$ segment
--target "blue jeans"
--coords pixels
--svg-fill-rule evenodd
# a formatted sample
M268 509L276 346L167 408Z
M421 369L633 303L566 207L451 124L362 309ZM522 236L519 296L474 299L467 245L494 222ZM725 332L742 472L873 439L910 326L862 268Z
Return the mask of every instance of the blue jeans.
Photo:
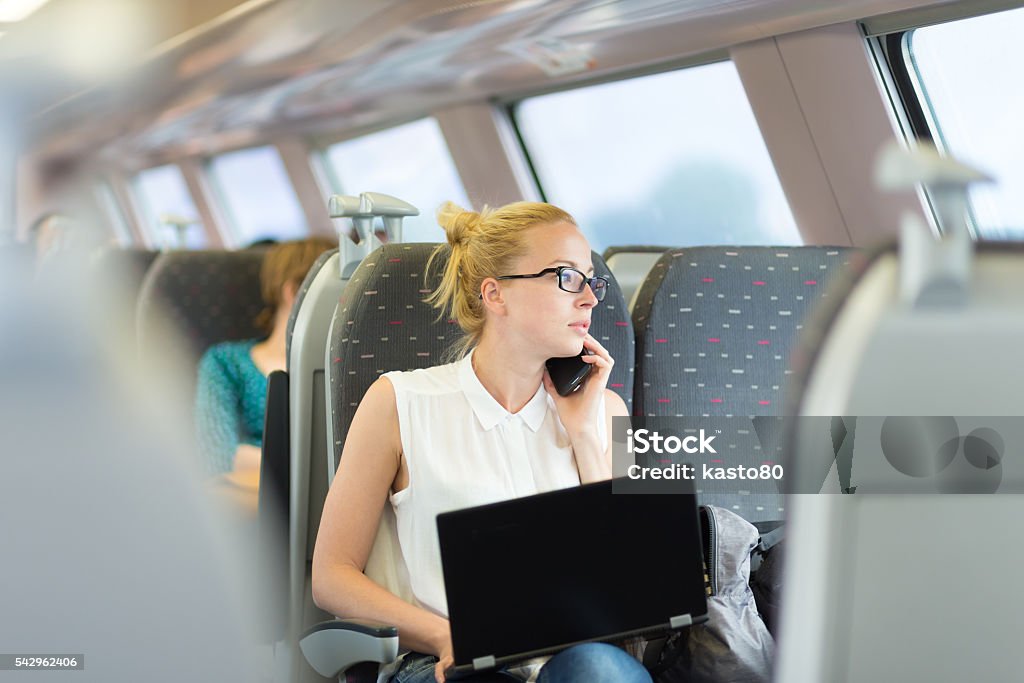
M643 666L621 648L602 643L586 643L566 649L551 658L541 669L537 683L651 683L651 677ZM434 683L434 666L438 661L436 657L415 653L408 653L401 667L391 679L392 683ZM515 679L505 673L497 672L478 674L460 680L475 683L512 683Z

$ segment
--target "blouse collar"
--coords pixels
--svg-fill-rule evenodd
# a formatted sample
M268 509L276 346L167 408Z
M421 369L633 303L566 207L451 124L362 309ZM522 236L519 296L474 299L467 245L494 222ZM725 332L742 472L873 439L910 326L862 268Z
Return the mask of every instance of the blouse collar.
M548 408L548 398L546 390L542 382L531 400L517 413L511 413L498 403L482 384L474 371L472 364L473 350L459 362L458 375L460 386L469 401L470 405L482 427L486 431L503 421L518 415L532 431L536 432L540 428Z

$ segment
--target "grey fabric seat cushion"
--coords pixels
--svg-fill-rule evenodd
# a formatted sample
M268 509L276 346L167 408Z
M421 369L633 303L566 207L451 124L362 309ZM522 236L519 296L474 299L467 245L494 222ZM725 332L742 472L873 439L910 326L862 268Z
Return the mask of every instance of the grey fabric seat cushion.
M255 319L263 307L258 275L266 250L246 250L236 252L220 251L166 252L158 257L145 277L139 297L137 313L138 338L142 360L158 362L167 349L168 340L163 337L169 330L179 332L185 348L185 356L195 365L206 348L220 342L266 336L256 325Z
M641 287L632 316L637 337L637 377L634 414L648 416L726 417L731 416L782 416L790 359L808 312L825 297L828 283L848 260L851 250L833 247L698 247L668 250L658 261ZM781 518L782 498L773 482L752 482L748 485L702 481L702 502L721 505L752 521ZM754 451L756 434L719 436L717 464L756 466L775 461L775 456Z

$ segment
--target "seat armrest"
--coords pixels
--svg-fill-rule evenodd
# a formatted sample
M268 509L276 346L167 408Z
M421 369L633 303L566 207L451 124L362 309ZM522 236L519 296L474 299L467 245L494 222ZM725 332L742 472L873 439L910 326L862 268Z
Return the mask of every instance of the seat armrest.
M398 631L396 627L361 619L327 621L313 626L299 640L300 649L311 667L320 675L331 678L360 662L390 663L398 657Z
M286 372L278 370L271 373L268 377L258 495L257 522L261 543L267 552L266 576L269 582L262 597L268 614L266 639L271 642L284 638L287 629L289 493L290 466L289 447L289 378Z
M261 516L269 515L278 517L286 522L289 505L290 453L289 394L289 376L285 371L277 370L268 375L266 408L265 409L262 453L260 464L259 508Z

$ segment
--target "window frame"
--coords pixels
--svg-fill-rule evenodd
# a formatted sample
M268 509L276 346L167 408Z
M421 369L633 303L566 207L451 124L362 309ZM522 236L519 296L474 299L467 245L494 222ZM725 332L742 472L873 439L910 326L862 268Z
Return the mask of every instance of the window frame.
M942 155L951 155L949 145L938 123L938 117L928 96L913 54L912 43L914 34L919 29L970 19L1013 9L1021 9L1019 5L1013 7L993 7L975 14L957 13L940 17L921 25L877 35L870 38L876 48L876 54L880 54L889 78L884 79L893 107L900 106L898 114L904 117L909 129L904 130L905 137L916 142L933 144ZM973 203L968 199L966 206L966 221L969 233L974 241L1002 242L1006 240L987 237L980 228ZM942 234L935 206L929 191L924 188L923 193L925 202L937 229ZM865 26L866 33L871 29Z
M332 187L336 187L333 172L327 159L327 151L329 147L394 128L413 123L426 118L436 119L434 112L418 112L418 114L390 119L342 131L338 130L308 137L310 151L322 159L326 174L325 179L332 183ZM447 140L444 141L447 149Z
M411 116L406 116L344 131L309 137L310 165L322 193L326 192L325 201L334 194L350 194L368 191L368 188L353 190L347 189L329 157L329 149L337 145L425 120L430 119L437 125L440 136L450 160L457 180L466 194L466 185L460 172L453 153L435 112L426 112ZM343 231L354 243L356 235L354 230L350 232ZM381 219L375 219L378 224Z
M534 183L543 201L548 202L548 195L526 143L521 129L517 108L523 101L537 97L658 75L725 62L733 62L728 48L720 48L666 61L650 65L595 77L583 78L562 82L548 86L518 91L492 100L494 104L507 119L515 136ZM794 225L802 244L808 244L805 240L794 215ZM789 201L776 171L776 177L782 190L783 198L792 215L792 208L788 206ZM774 170L775 165L768 154Z
M157 227L150 224L151 219L156 219L150 199L141 186L141 177L144 173L167 167L175 169L178 173L195 214L195 223L189 224L196 226L202 232L204 245L198 249L212 249L207 226L199 209L199 205L189 185L184 171L179 160L164 160L159 161L154 165L143 166L133 170L132 174L126 179L126 187L138 209L139 219L139 227L146 247L162 251L172 249L196 250L183 244L178 246L168 244L162 240Z
M295 187L286 165L276 144L272 140L268 139L259 143L228 147L203 158L199 164L208 195L218 219L218 230L224 244L233 244L237 248L244 248L252 239L243 237L230 204L225 195L224 188L213 167L215 160L220 157L250 150L263 149L270 149L280 163L286 181L286 185L293 197L307 237L314 234L303 209L301 199ZM258 239L267 237L280 238L268 235ZM328 198L324 198L325 206Z
M132 248L137 246L136 237L129 223L127 211L121 204L113 185L108 178L99 175L93 183L93 192L102 215L109 221L112 233L122 248Z

